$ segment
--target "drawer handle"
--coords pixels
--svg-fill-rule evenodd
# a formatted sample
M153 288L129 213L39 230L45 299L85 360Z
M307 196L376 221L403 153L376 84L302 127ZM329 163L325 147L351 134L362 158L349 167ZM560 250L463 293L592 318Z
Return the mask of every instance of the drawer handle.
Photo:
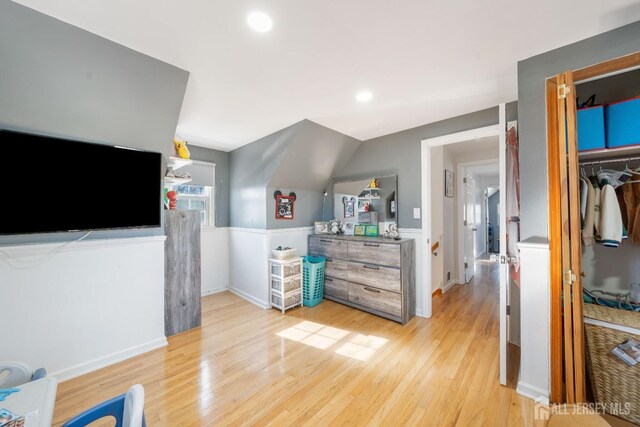
M364 290L375 293L380 293L380 290L375 289L367 287L364 287Z
M380 247L380 245L378 244L374 244L364 243L364 246L371 247Z
M327 243L331 243L334 241L325 239L320 239L321 242Z
M373 270L378 270L381 268L372 266L365 265L364 264L363 268Z
M333 279L331 278L325 277L325 281L333 282Z

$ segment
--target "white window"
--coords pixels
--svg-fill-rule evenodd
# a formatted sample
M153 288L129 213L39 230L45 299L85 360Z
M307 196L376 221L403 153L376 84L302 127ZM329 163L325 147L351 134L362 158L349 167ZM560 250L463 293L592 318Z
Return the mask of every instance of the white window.
M193 160L193 164L182 167L180 171L188 172L192 181L181 185L176 185L172 188L177 192L177 202L176 206L178 210L195 210L200 212L201 227L213 227L215 224L215 209L214 204L215 186L215 164L196 160Z
M187 184L174 186L174 188L177 193L177 199L176 208L179 210L195 210L200 212L201 225L206 227L213 225L212 202L213 187L209 186Z

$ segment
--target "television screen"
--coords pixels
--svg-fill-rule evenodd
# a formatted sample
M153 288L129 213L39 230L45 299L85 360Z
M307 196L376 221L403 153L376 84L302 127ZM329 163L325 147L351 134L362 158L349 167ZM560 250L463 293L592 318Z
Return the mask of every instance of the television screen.
M0 145L3 149L3 177L0 235L58 232L65 231L157 227L161 226L162 194L162 161L160 153L140 151L131 149L0 130Z

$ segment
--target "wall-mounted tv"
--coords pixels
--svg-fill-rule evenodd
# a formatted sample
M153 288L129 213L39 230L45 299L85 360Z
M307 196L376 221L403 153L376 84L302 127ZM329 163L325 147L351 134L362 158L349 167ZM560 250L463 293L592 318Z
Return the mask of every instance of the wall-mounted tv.
M142 151L121 147L90 143L10 131L0 130L0 146L3 152L0 170L4 181L0 191L2 203L0 210L0 235L43 233L70 231L157 227L161 226L162 196L162 157L160 153Z

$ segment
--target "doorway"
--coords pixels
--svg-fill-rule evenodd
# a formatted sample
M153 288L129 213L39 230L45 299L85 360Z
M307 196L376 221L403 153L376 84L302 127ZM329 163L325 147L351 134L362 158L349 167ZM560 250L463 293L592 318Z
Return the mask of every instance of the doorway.
M499 124L429 139L422 141L422 227L429 250L422 250L423 307L427 318L432 315L432 293L439 289L444 292L457 283L470 282L473 278L479 238L475 238L473 233L479 233L475 222L482 222L482 207L485 202L465 204L463 194L467 194L467 201L472 200L472 194L477 192L474 181L466 176L467 168L496 163L496 153L499 166L499 187L506 188L507 174L507 129L505 104L500 104L499 109ZM506 220L506 191L499 194L500 222L499 246L500 250L500 262L497 268L499 272L500 366L500 384L507 384L507 357L509 322L507 314L510 265L506 262L517 257L507 255ZM495 144L496 137L498 141L497 151L481 160L474 156L482 144ZM454 166L446 161L450 150L461 150ZM456 283L446 280L451 277L450 264L445 265L445 260L453 260L458 264L456 269L452 269ZM456 174L453 195L449 190L450 186L448 181L455 170ZM453 239L449 239L451 224L443 218L454 218ZM458 208L451 199L458 197ZM456 214L452 215L451 208Z

